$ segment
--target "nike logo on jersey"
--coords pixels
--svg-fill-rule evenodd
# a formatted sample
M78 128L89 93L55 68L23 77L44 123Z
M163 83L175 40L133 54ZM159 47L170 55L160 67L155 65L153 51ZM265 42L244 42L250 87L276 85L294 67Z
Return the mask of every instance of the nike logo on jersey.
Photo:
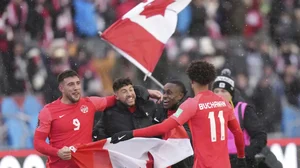
M65 114L60 116L58 117L61 118L65 116Z
M159 122L159 121L155 116L154 121Z
M127 135L122 135L124 136L118 137L118 140L124 139L123 138Z

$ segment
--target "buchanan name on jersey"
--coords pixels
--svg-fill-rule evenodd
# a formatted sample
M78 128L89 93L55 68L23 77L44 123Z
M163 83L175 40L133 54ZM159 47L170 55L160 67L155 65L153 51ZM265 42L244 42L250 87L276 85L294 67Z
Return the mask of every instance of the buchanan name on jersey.
M199 108L200 110L209 109L215 108L226 107L226 103L223 101L215 101L211 102L203 103L199 104Z

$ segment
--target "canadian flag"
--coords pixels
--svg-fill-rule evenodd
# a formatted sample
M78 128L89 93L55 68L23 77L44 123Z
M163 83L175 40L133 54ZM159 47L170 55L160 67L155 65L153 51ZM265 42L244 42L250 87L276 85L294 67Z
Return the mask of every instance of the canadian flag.
M149 168L149 157L148 153L150 153L153 158L154 168L165 168L174 164L194 154L190 141L186 132L182 126L179 126L168 133L169 138L165 140L154 138L135 138L115 144L110 144L110 138L103 140L86 144L82 144L76 145L69 147L72 152L72 158L75 162L80 168Z
M178 13L184 9L189 4L191 0L147 0L142 2L127 13L120 19L117 21L100 35L104 40L108 42L121 54L140 69L147 75L150 76L154 69L163 51L165 44L175 31L177 23Z

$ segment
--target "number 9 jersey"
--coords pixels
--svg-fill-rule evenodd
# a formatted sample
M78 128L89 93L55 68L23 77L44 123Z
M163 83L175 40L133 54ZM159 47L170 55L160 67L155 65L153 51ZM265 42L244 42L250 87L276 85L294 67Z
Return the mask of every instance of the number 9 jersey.
M232 105L221 97L217 95L210 91L201 92L193 98L190 98L183 103L172 117L174 119L181 125L188 122L192 134L193 146L195 155L194 168L231 168L230 164L227 143L227 138L228 122L231 120L236 120L233 111Z
M77 103L71 104L63 104L59 99L51 103L46 105L41 111L39 115L39 122L36 131L42 133L47 134L50 144L53 148L60 149L65 146L69 147L70 146L81 143L88 143L92 142L92 132L94 119L94 115L96 111L103 111L107 106L107 99L104 97L87 97L85 98L81 98ZM47 166L54 168L75 168L78 166L71 160L62 160L55 154L48 156Z

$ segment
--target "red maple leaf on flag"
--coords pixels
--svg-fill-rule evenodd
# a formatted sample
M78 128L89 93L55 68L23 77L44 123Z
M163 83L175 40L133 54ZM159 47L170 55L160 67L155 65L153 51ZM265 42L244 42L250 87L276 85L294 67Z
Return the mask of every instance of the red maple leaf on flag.
M148 18L156 15L160 15L164 16L165 14L166 9L168 5L174 2L176 0L154 0L154 1L145 6L143 11L139 14L142 15L146 16L146 18Z

